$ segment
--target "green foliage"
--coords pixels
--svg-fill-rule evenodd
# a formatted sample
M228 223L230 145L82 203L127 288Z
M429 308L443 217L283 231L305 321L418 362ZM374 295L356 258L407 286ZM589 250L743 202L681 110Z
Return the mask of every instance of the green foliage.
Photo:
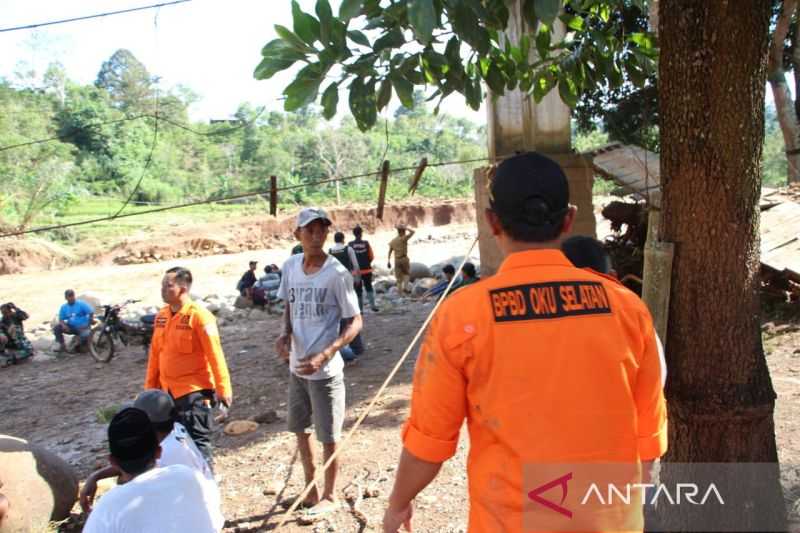
M643 88L655 71L657 51L653 40L642 27L630 32L630 22L647 17L642 0L525 0L523 14L534 33L521 38L519 43L506 42L500 35L507 25L509 13L505 0L442 1L438 0L399 0L384 7L377 0L343 3L338 18L333 18L326 0L317 3L317 18L304 12L293 2L293 31L276 24L275 29L280 38L267 44L262 51L263 59L254 72L256 79L265 79L298 63L306 64L285 90L287 112L317 100L322 78L336 65L337 84L349 88L350 108L362 132L375 125L378 111L387 105L393 90L404 106L410 107L415 86L431 85L440 101L454 92L462 93L470 107L477 109L482 101L481 83L485 83L495 95L518 88L529 93L538 101L556 87L564 103L574 108L583 94L607 88L616 88L626 83ZM554 40L551 31L557 19L564 25L566 34L563 39ZM336 111L327 88L322 100L328 118ZM378 35L371 45L366 33ZM533 41L537 54L529 53Z
M22 89L0 81L0 147L50 137L61 137L56 141L0 151L0 175L4 177L0 193L0 226L21 227L98 218L115 213L130 194L132 199L126 213L153 207L266 190L270 174L279 177L279 186L299 185L296 189L279 193L279 204L285 207L311 203L333 204L339 196L342 202L375 202L377 193L375 176L335 184L305 185L315 181L378 171L384 153L394 168L415 167L423 156L434 162L486 156L485 130L465 120L433 115L425 105L423 92L414 92L411 84L403 89L409 108L400 107L388 124L389 136L383 131L362 131L364 123L376 120L378 103L384 109L394 86L391 80L374 89L369 83L356 90L377 101L365 108L357 98L353 117L344 117L336 127L324 123L321 118L333 116L339 103L337 84L326 84L322 109L306 104L291 112L265 112L243 103L236 111L234 122L221 125L189 124L186 108L198 97L184 86L160 93L158 99L159 116L189 126L193 132L160 120L157 141L154 145L155 92L142 96L140 85L130 86L106 83L110 79L143 79L144 66L131 56L124 61L110 60L116 68L104 67L103 83L83 86L64 78L60 93L44 86ZM416 194L429 197L472 196L472 165L457 167L428 168ZM199 208L206 213L244 214L265 211L264 199L255 196L238 204ZM96 235L116 236L133 227L166 215L149 215L143 219L129 218L98 226ZM394 200L406 198L410 171L391 173L388 198ZM335 20L331 14L327 37L312 24L295 35L305 44L310 39L338 40ZM91 235L94 230L83 227L49 236L76 241ZM322 66L309 68L308 84L317 85ZM328 21L326 1L317 5L317 15ZM126 64L136 71L128 74Z

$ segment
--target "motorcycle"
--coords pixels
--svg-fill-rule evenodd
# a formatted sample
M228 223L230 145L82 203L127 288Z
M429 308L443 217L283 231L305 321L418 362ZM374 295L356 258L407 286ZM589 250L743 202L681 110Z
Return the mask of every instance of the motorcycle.
M128 300L122 304L112 305L104 305L104 314L97 327L93 328L92 336L89 346L92 357L99 362L108 363L115 355L117 349L116 342L127 346L133 338L140 338L144 347L145 354L149 353L149 348L154 328L155 314L141 316L138 323L133 323L122 320L120 316L121 310L127 305L136 303L140 300Z

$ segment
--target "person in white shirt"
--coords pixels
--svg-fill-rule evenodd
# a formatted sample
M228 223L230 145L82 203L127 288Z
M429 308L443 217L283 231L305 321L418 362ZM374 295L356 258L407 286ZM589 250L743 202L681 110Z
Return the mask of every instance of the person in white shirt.
M215 522L214 510L218 503L210 500L205 478L196 470L181 464L157 467L156 462L162 453L156 433L146 413L134 407L121 410L112 420L108 429L108 436L111 464L120 471L119 485L103 496L94 507L83 529L83 533L174 533L190 531L194 533L214 533L220 531L222 525Z
M215 526L221 529L224 520L220 507L220 493L213 472L185 428L177 421L177 414L172 397L162 390L151 389L144 391L137 396L133 406L145 412L151 423L161 447L161 453L155 464L160 467L175 465L184 465L198 472L204 480L204 489L207 494L207 499L212 505L212 514ZM80 504L85 513L89 513L97 490L97 482L102 479L119 476L121 471L112 464L93 473L88 477L80 493Z

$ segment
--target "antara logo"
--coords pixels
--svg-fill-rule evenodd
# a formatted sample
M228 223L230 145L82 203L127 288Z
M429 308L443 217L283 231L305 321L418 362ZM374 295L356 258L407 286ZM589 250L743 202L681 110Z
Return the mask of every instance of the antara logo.
M535 488L528 493L528 497L533 501L543 506L572 519L573 514L570 510L562 506L568 495L568 482L574 476L571 472ZM561 486L561 500L558 504L540 496L544 493L557 486Z

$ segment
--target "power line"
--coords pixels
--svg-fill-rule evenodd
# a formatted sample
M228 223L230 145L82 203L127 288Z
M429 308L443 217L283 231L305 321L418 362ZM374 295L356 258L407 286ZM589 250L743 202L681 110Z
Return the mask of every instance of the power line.
M1 234L0 238L14 237L72 227L110 221L122 218L143 215L208 204L236 200L258 196L265 196L271 193L271 188L218 198L210 198L174 205L161 207L130 213L114 215L70 223L42 227ZM379 171L359 174L299 184L278 188L277 192L309 187L340 181L347 181L360 178L380 175ZM448 161L429 164L428 167L437 167L477 162L490 161L489 157L464 160ZM414 167L403 167L391 170L395 175L399 172L417 169ZM494 159L498 161L510 156L501 156Z
M151 5L97 14L72 18L27 25L0 29L0 33L14 31L29 29L40 27L60 24L105 17L119 14L123 14L152 9L189 2L192 0L175 0L175 1Z
M120 215L128 205L138 191L142 183L151 164L154 152L158 142L159 108L159 99L160 93L158 85L155 85L154 108L154 123L152 143L146 160L141 172L139 179L134 187L119 210L115 213L115 217ZM158 58L158 15L160 11L157 10L153 20L154 26L154 35L156 55Z

